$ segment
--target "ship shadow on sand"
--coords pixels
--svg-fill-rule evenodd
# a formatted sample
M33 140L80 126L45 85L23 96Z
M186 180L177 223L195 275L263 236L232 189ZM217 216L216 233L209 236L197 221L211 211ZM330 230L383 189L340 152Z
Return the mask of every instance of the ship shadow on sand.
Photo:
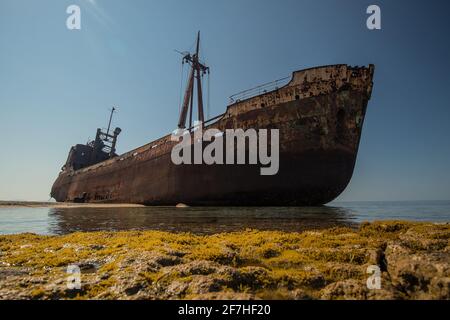
M119 208L51 208L49 212L50 221L49 232L53 234L65 234L75 232L142 230L156 230L174 232L190 232L196 234L210 234L241 231L246 229L273 230L291 232L299 232L307 230L344 226L353 227L357 225L352 211L346 208L327 206L317 207L189 207L185 208L163 207Z

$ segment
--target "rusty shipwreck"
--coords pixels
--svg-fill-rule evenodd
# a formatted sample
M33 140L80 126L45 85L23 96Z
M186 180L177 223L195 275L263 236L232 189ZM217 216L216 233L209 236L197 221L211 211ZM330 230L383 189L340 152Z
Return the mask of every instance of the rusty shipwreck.
M51 196L59 202L85 202L132 203L150 205L173 205L184 203L190 205L267 206L319 205L332 201L347 187L353 173L367 105L371 96L374 66L362 67L352 67L343 64L317 67L293 72L284 85L278 86L278 82L258 87L254 90L247 90L233 97L225 113L204 122L201 78L210 69L200 62L198 52L199 38L197 38L197 52L184 54L182 62L190 64L190 73L178 124L178 128L185 128L189 116L188 128L192 128L192 112L194 105L194 87L196 87L198 120L203 121L204 129L215 128L220 130L241 128L268 129L279 128L279 170L276 175L268 176L260 175L259 166L247 164L223 165L176 165L172 163L170 155L175 144L168 135L121 155L116 154L116 142L121 130L117 128L111 132L109 126L106 132L98 129L95 140L85 145L79 144L71 148L68 158L51 190Z

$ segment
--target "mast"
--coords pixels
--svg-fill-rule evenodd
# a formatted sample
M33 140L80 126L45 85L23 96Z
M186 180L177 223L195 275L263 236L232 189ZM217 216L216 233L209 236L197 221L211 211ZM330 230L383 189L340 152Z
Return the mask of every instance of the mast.
M109 135L110 126L112 121L113 114L115 111L116 110L114 106L111 110L111 112L108 125L107 131L106 135Z
M202 89L201 84L201 78L200 63L198 62L199 58L200 35L200 30L198 33L197 41L196 54L198 67L197 72L197 89L198 109L198 120L202 123L204 122L203 109Z
M197 90L198 114L198 120L204 123L204 115L203 104L202 89L201 80L202 76L209 72L209 67L206 66L199 61L200 35L200 30L197 36L196 49L195 53L191 55L190 53L184 55L182 62L183 64L187 62L191 65L191 69L190 73L187 87L185 93L181 110L178 124L178 128L184 129L186 125L186 120L188 111L189 111L190 119L189 128L193 127L192 126L192 112L194 100L194 87L196 82Z

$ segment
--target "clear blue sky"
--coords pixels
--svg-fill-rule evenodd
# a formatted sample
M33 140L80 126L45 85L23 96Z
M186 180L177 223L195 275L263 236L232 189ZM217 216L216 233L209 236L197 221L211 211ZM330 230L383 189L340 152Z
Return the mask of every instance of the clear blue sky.
M211 69L211 116L225 111L229 95L256 85L289 75L294 70L321 65L340 63L355 65L376 64L375 89L369 106L356 167L352 181L339 200L407 200L450 199L450 45L448 39L450 28L450 3L446 1L406 1L294 0L276 1L238 0L217 1L77 0L0 0L0 200L47 200L51 185L66 159L70 146L94 137L96 128L106 125L108 108L117 104L120 110L113 124L123 128L119 143L119 153L140 146L173 130L177 123L181 75L180 56L172 50L189 50L194 43L196 30L202 30L202 54ZM370 31L365 27L366 7L377 3L382 9L382 31ZM70 32L66 27L66 8L71 4L80 5L82 12L82 30Z

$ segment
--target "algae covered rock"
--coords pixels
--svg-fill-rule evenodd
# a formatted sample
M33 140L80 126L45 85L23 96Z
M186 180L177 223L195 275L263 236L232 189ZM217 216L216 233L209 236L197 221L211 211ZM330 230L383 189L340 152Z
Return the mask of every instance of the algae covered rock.
M301 233L249 230L204 236L190 234L149 231L76 233L62 236L41 236L30 234L0 236L0 299L286 299L450 299L450 225L446 224L383 221L361 224L358 229L348 228L337 228L307 231ZM369 270L378 269L380 288L368 287ZM69 283L79 276L80 288L71 288ZM68 273L68 265L75 265L78 273Z

